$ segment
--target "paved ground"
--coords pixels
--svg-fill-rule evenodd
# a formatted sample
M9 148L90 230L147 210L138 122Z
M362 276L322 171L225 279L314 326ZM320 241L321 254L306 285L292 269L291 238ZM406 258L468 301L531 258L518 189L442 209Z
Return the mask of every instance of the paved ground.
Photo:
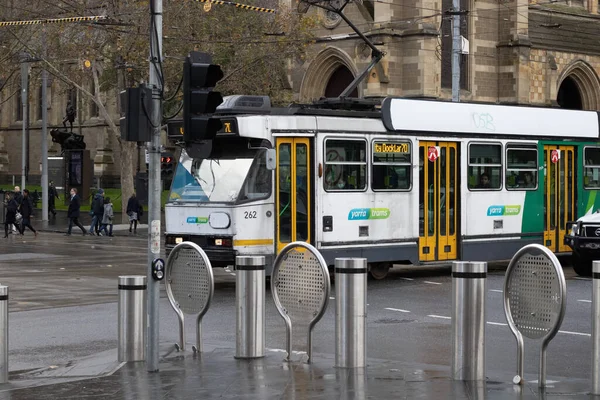
M285 327L267 290L267 358L254 361L235 360L235 289L233 272L215 269L217 285L212 305L203 322L204 354L199 359L190 353L174 353L172 344L178 336L177 322L163 291L160 306L161 373L146 374L144 362L122 366L116 362L117 276L125 274L146 274L146 236L96 237L66 236L45 231L37 239L30 235L0 241L0 283L10 286L10 384L0 385L0 399L89 398L200 398L378 398L589 398L591 281L577 277L569 267L565 268L569 295L566 318L560 332L548 349L548 376L552 385L541 395L537 389L537 343L526 343L526 385L523 391L510 384L516 361L515 341L505 324L502 308L502 263L493 268L488 279L486 347L488 379L486 385L467 385L449 380L451 279L448 268L413 269L404 267L394 269L387 280L368 282L368 368L351 372L334 368L334 304L332 300L323 319L315 328L314 343L315 362L311 366L300 362L301 353L295 353L292 365L282 362L285 343ZM188 317L186 327L188 343L195 339L194 318ZM306 350L301 332L296 331L293 349Z

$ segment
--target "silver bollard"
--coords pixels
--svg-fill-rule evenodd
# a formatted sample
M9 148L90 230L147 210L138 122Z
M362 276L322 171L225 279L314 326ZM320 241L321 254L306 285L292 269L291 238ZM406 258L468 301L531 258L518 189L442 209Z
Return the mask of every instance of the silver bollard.
M593 261L593 275L592 308L592 344L593 348L592 353L592 395L600 395L600 314L600 261Z
M235 358L243 359L265 357L265 333L266 329L265 322L265 256L236 256L236 351Z
M124 362L141 361L145 360L146 352L146 334L147 330L146 317L146 302L147 280L147 276L119 276L118 329L118 362Z
M486 262L460 262L453 262L452 271L452 365L452 379L457 380L470 381L485 380L485 347L487 266Z
M336 342L336 367L345 368L357 368L366 367L366 324L367 302L366 298L367 290L367 258L335 258L335 266L336 318L335 322Z
M9 333L8 320L9 316L8 309L8 286L0 286L0 364L0 383L8 383L9 364L8 353L9 352L8 343Z

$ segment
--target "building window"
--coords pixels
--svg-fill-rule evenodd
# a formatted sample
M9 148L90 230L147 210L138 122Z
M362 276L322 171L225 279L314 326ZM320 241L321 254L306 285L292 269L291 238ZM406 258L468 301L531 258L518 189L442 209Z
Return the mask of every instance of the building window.
M441 69L441 88L452 88L452 20L453 16L444 14L441 25ZM468 90L468 71L469 67L468 60L468 54L462 54L459 56L460 64L460 88L464 90ZM463 37L468 38L469 31L468 26L468 19L465 14L460 17L460 33ZM452 0L442 0L442 8L443 12L452 10ZM460 10L468 10L470 5L468 0L460 0Z
M538 177L538 154L535 146L517 145L508 145L506 153L506 186L507 190L533 190L537 187Z
M600 188L600 147L584 147L584 189L596 189Z
M340 139L328 139L325 141L324 180L324 188L328 191L366 190L366 170L367 166L366 153L367 142L364 140Z
M90 118L95 118L99 117L99 109L97 105L92 98L90 101L89 114ZM91 89L91 93L95 95L95 90L96 90L94 82L92 82Z
M38 99L37 110L37 118L38 120L42 120L43 115L43 111L42 92L42 85L41 82L38 88L38 94L37 101Z
M14 96L15 96L15 120L18 121L23 121L23 110L22 93L22 89L21 84L17 85L17 91Z
M412 164L411 143L399 141L374 141L372 144L372 161L371 188L375 191L393 191L410 190L411 186L411 169Z
M501 188L502 160L501 162L502 144L478 144L470 143L469 148L468 175L468 185L470 190L497 190Z

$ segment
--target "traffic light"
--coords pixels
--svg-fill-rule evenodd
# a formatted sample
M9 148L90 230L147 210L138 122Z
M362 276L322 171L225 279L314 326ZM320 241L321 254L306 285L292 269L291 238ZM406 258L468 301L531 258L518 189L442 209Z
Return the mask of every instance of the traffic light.
M147 142L151 141L152 129L149 118L152 112L152 90L143 84L136 88L129 88L120 92L120 125L121 139L126 141L141 142Z
M174 159L172 154L168 153L161 153L161 179L165 180L170 182L173 176L174 170Z
M184 66L183 86L184 96L183 119L183 138L186 143L211 140L222 127L220 120L212 116L216 109L223 101L221 94L212 90L218 81L223 78L223 73L219 65L213 65L211 54L196 52L191 52L186 59Z

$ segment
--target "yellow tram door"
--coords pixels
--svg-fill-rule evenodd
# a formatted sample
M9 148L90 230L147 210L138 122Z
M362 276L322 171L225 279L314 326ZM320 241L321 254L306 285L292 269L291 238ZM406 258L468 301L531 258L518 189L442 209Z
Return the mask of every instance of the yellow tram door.
M545 173L544 188L544 245L554 252L567 252L571 251L569 247L563 243L563 239L566 232L566 223L573 220L575 216L575 150L573 146L544 145L544 169Z
M432 261L453 260L457 258L457 211L456 213L458 191L457 184L457 144L445 142L420 142L419 149L419 254L420 261Z
M310 143L308 138L294 138L286 137L276 139L277 162L276 175L276 238L277 254L286 245L295 241L302 241L310 243L311 221L311 210L310 149Z

